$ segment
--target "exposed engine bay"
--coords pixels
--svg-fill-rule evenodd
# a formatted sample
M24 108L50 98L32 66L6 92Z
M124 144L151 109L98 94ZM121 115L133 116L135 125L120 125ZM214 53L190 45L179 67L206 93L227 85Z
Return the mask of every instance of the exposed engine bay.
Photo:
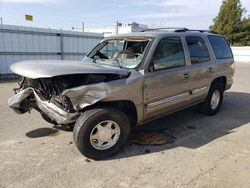
M9 104L12 108L16 112L21 114L31 110L33 108L40 112L44 119L48 121L54 122L60 124L66 124L74 121L78 116L78 112L81 108L89 105L92 101L95 102L101 99L107 95L107 87L105 87L105 82L108 82L116 80L125 78L125 75L113 74L75 74L71 75L67 75L57 76L50 78L42 78L34 79L22 77L18 83L20 87L13 90L17 93L9 100ZM71 89L74 89L79 87L78 91L72 93ZM100 92L98 88L102 88L104 92ZM84 99L81 104L81 98L85 98L84 97L88 98ZM75 103L71 103L74 102L74 97L76 97ZM64 118L59 118L59 116L64 116ZM55 112L54 116L51 110ZM91 89L87 87L91 85ZM100 94L95 93L96 90ZM66 95L69 93L69 96Z
M70 75L58 76L50 78L42 78L36 79L22 78L20 82L19 82L21 89L25 89L29 87L33 88L39 91L44 97L46 99L56 103L62 106L65 111L69 112L74 112L74 110L70 101L67 96L61 96L62 92L68 89L84 85L96 84L96 83L112 81L113 80L120 79L120 75L104 74L97 74L93 75L85 74L78 74L74 75Z

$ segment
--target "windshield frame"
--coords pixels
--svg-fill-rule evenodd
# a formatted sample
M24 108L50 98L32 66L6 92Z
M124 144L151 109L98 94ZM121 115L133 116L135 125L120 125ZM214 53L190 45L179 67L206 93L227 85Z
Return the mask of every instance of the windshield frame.
M112 67L127 69L132 70L139 70L139 69L144 61L150 49L154 38L152 37L147 37L149 36L143 37L145 36L140 37L136 36L126 36L124 37L110 37L102 40L88 53L87 53L85 57L87 57L93 60L93 64L95 61L95 59L90 57L95 50L100 47L100 46L103 42L104 44L101 48L105 46L106 45L108 41L120 40L127 41L135 40L136 42L136 38L138 40L147 40L148 42L148 43L145 48L143 52L144 54L140 62L133 68L123 67L124 66L120 67L118 64L118 66L114 66L106 63L99 63L105 65Z

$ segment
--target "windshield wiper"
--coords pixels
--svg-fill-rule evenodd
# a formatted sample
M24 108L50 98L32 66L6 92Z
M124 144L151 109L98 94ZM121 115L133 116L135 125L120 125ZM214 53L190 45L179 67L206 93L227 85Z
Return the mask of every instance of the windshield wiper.
M120 61L117 59L115 58L111 60L111 64L110 63L106 63L102 62L101 64L103 64L107 65L112 66L112 64L115 65L120 68L124 68L125 67L121 66ZM94 56L92 62L93 63L97 63L97 60L103 60L101 59L97 56ZM115 62L117 63L114 63Z

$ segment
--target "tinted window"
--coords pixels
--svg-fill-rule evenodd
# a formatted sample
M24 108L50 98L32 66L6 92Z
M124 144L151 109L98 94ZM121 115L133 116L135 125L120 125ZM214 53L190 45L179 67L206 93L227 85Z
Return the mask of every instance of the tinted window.
M193 36L191 37L186 37L186 39L190 55L192 65L193 64L205 62L210 60L209 52L208 51L205 41L200 37Z
M159 69L163 69L177 67L186 65L185 64L185 60L183 48L181 40L179 37L169 37L161 40L158 45L153 56L154 65L154 69L158 70Z
M224 38L220 36L215 36L211 35L209 36L208 37L208 38L210 42L216 57L218 59L232 58L233 57L229 46L227 42Z

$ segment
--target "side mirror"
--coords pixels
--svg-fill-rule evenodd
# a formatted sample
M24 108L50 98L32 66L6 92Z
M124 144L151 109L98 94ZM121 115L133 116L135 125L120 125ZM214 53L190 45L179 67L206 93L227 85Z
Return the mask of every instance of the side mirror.
M149 65L148 72L154 72L154 66L152 64L150 67Z
M148 68L148 72L154 72L154 61L152 59Z

